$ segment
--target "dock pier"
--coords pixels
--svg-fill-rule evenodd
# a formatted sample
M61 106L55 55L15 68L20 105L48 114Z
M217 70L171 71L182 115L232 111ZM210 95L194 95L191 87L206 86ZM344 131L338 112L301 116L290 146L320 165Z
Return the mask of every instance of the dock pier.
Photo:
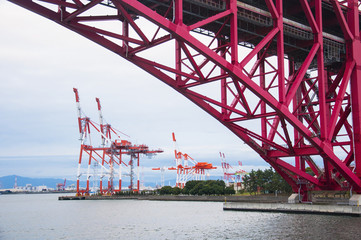
M315 214L338 215L345 215L350 216L361 217L361 206L339 205L328 205L310 204L298 203L300 204L278 203L258 203L236 202L226 202L223 206L223 210L238 211L266 212L274 212L300 214Z

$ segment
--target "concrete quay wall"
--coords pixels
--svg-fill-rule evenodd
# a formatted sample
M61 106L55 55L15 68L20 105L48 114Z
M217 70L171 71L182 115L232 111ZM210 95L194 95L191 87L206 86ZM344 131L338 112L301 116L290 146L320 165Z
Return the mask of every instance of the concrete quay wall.
M234 202L228 202L223 204L223 210L244 211L269 212L299 213L306 214L317 214L340 215L345 215L361 217L361 207L357 206L341 205L328 205L306 204L299 204L277 203L256 203Z
M200 196L178 195L129 195L131 196L125 195L114 195L110 196L61 196L57 199L62 200L125 200L130 199L143 200L166 201L193 201L226 202L257 202L270 203L287 202L287 196L227 196Z

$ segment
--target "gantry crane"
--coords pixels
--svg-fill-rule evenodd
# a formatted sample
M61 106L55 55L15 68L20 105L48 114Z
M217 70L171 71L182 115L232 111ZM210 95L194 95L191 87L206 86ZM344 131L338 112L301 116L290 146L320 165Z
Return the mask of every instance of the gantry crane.
M213 169L217 169L211 163L205 162L198 162L186 153L183 153L176 149L178 149L178 148L174 132L173 131L172 136L175 147L175 157L176 167L171 167L167 169L172 170L177 170L176 186L182 188L184 188L186 182L192 179L195 180L205 180L205 177L206 171Z
M80 100L78 90L74 88L75 97L77 105L78 121L81 144L78 167L77 178L77 195L89 195L90 191L89 181L91 177L96 178L98 174L92 174L90 170L92 162L96 162L101 168L100 179L100 193L111 195L122 190L122 167L130 168L130 183L129 190L139 192L140 188L139 173L139 162L141 154L150 156L164 151L160 149L154 150L150 150L147 145L137 145L133 144L129 141L121 139L120 134L127 135L115 129L109 124L104 124L100 101L98 97L96 99L99 115L100 124L95 123L88 117L82 117L82 113L80 105ZM94 147L91 141L91 132L99 134L101 138L101 147ZM86 190L80 190L80 177L85 173L86 175ZM82 160L84 154L88 154L87 170L82 172ZM134 164L137 164L137 187L135 190L133 185L134 171ZM115 175L118 175L119 185L118 189L114 189L114 179ZM108 178L108 187L103 190L103 179L106 175ZM127 165L123 160L121 155L126 155L130 156L130 160ZM118 173L115 172L116 167L118 167ZM112 139L113 135L115 135L116 139Z
M166 169L167 170L168 168L164 166L162 167L152 168L152 170L160 171L161 173L161 187L165 186L164 185L165 179L164 174Z
M56 187L57 191L64 191L65 189L66 181L66 177L64 180L64 183L57 183Z
M242 169L241 170L242 165L241 161L238 161L239 167L239 169L235 171L230 172L230 170L233 170L233 168L226 160L225 154L220 152L221 164L223 171L223 177L224 181L226 184L226 186L229 186L230 180L236 185L239 186L241 183L241 177L248 173Z

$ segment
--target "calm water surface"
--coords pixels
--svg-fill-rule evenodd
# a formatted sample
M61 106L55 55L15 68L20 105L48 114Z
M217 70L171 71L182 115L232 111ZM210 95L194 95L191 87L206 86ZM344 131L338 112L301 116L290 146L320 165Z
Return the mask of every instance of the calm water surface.
M152 201L122 200L74 201L57 201L59 195L51 194L31 195L0 195L0 239L294 239L361 239L361 218L351 217L316 215L268 213L222 211L222 203L196 202L174 202Z

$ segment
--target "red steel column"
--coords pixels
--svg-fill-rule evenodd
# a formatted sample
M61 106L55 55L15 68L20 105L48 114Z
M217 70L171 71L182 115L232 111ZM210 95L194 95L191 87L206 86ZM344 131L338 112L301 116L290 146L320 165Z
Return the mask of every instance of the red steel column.
M174 23L178 25L182 25L183 21L183 0L176 0L172 2L176 4L173 7L173 19ZM181 48L180 44L178 40L176 40L175 43L175 60L176 68L177 72L181 72ZM176 75L176 80L179 85L181 82L181 75L177 74Z
M258 60L261 61L259 66L260 82L260 87L264 89L266 89L265 80L265 66L264 59L261 55L261 53L258 53L257 56ZM261 118L261 134L264 139L267 139L267 118ZM261 113L262 115L266 113L266 106L265 102L262 101L261 104ZM262 144L263 148L265 145L264 141Z
M277 0L276 3L276 8L278 13L278 17L276 23L277 29L278 27L277 44L277 49L278 69L278 85L279 97L279 101L281 104L284 103L285 99L285 88L284 67L284 45L283 24L283 0Z
M231 33L230 36L231 56L231 63L234 64L238 63L238 26L237 11L238 13L237 4L237 0L229 0L229 9L230 9L232 13L231 16L230 28Z
M321 140L326 140L327 136L327 118L326 99L325 94L327 90L326 87L326 77L324 67L323 41L322 12L322 0L317 0L315 3L316 20L318 29L318 32L316 33L315 40L319 45L317 54L318 76L319 98L320 116Z
M298 89L295 94L292 101L293 105L293 110L295 113L299 120L301 120L301 117L299 117L300 110L297 107L301 100L301 93L300 89ZM295 70L295 66L294 62L290 60L289 63L289 75L290 79L293 78L296 73ZM299 133L295 128L294 131L294 143L299 143L296 145L297 147L301 145L300 141L300 137L301 137ZM301 157L299 156L295 156L295 166L297 169L301 169Z
M328 145L331 143L327 139L328 124L327 116L328 116L327 112L328 110L326 106L326 97L325 95L327 90L326 85L326 78L324 66L323 35L322 11L322 0L317 0L315 2L315 6L316 24L319 30L315 34L315 40L319 45L317 53L318 80L318 86L319 90L318 93L319 103L320 125L319 123L320 129L320 138L323 142L323 143ZM332 168L327 158L323 156L325 172L326 181L330 183L330 172Z
M351 99L352 109L353 131L354 155L356 169L355 170L357 176L361 178L361 55L360 48L361 50L360 36L358 2L357 0L348 0L349 13L347 14L350 30L354 37L350 46L350 54L354 61L355 61L356 65L352 72L351 77Z
M221 81L221 102L223 106L227 106L227 82L226 84L227 79L225 78L224 77ZM219 38L217 42L218 44L218 48L220 48L220 55L226 58L226 48L224 44L226 43L220 39ZM223 117L225 117L227 113L227 109L223 107L222 108L222 113ZM221 75L225 75L227 73L222 69L220 69L221 73Z

